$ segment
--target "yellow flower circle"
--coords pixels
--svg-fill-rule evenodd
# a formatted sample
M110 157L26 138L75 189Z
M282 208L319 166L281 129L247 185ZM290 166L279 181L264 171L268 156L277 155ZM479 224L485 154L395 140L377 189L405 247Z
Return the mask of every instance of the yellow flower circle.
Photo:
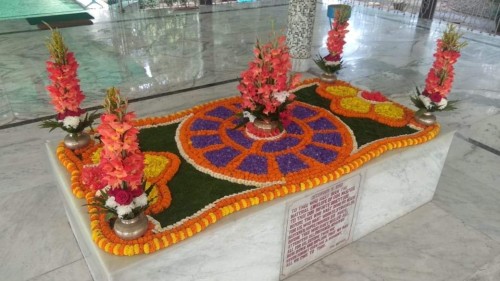
M169 161L166 157L154 155L145 154L144 162L145 166L144 171L144 175L147 179L157 177L163 171L164 171Z
M352 97L350 98L344 98L340 101L340 105L345 109L361 113L368 113L370 109L371 104L360 98L356 97Z
M402 119L404 116L404 110L400 107L397 106L392 103L383 103L379 104L375 104L374 110L377 114L382 116L385 117L395 119Z
M326 91L331 94L335 96L344 97L349 97L356 96L358 92L358 89L352 87L344 86L328 86L327 88L326 86Z

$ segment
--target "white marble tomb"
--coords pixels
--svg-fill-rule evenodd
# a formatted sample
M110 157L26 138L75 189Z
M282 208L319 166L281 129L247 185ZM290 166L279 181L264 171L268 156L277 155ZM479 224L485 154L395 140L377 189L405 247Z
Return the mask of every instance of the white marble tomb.
M224 218L201 233L173 246L148 255L125 257L111 256L100 249L91 241L90 228L84 200L76 199L71 192L69 176L64 167L60 165L55 153L57 143L49 142L46 145L51 167L55 174L60 192L63 196L64 206L73 231L86 261L95 280L223 280L278 280L280 269L286 204L310 192L316 192L323 187L292 195L241 211ZM357 215L353 229L353 242L432 200L454 133L446 130L429 142L416 146L391 151L366 164L354 173L361 173L363 177L360 189L360 195Z

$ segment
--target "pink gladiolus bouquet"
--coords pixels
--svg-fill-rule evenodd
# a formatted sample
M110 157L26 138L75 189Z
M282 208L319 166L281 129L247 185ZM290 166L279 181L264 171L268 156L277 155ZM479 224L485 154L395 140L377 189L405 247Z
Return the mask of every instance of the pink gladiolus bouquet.
M262 120L277 121L279 130L282 131L290 122L287 106L294 100L295 96L287 91L293 87L299 82L300 76L298 73L290 76L288 74L291 68L291 62L285 36L279 36L267 43L262 44L257 40L254 50L254 60L249 63L249 68L241 74L241 81L238 88L242 95L243 121L240 126L258 119Z
M351 7L347 5L336 5L334 17L334 20L328 33L327 42L327 48L329 52L325 57L318 55L318 59L314 60L317 65L326 73L334 74L342 68L342 58L343 48L346 42L345 40L345 36L348 32L347 27L349 26L348 21L350 17L351 11Z
M57 113L56 120L49 120L42 123L40 127L53 129L60 128L70 133L77 133L82 131L87 127L91 126L93 122L99 116L96 114L85 114L85 111L80 108L81 103L85 97L81 91L77 74L78 65L73 53L68 51L61 34L58 30L52 30L51 37L47 44L47 47L50 53L50 59L46 64L46 68L49 74L50 85L46 87L50 95L52 103Z
M108 214L115 215L122 219L129 219L133 218L146 209L148 205L148 198L143 185L144 156L139 148L137 136L139 132L133 125L132 121L136 117L133 112L127 113L127 102L120 97L119 89L111 88L108 91L104 106L106 112L101 117L101 123L98 127L97 130L101 137L103 148L100 157L100 162L98 166L85 168L82 175L82 182L93 189L98 190L97 203L95 204L107 210Z
M412 97L412 101L418 108L432 112L438 110L451 110L456 108L452 105L457 101L448 101L448 96L450 92L454 78L454 65L460 56L460 50L467 45L467 42L459 42L462 36L456 29L455 25L449 24L446 31L443 33L443 37L437 40L437 49L434 55L435 59L433 65L428 74L424 91L421 93L417 87L417 95Z

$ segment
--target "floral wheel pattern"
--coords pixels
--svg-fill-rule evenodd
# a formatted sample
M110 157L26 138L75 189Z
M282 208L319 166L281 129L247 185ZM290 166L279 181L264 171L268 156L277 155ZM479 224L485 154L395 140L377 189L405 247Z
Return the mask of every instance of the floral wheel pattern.
M234 98L205 106L182 122L178 129L176 138L179 149L184 158L200 171L208 173L215 177L241 183L262 186L286 182L294 177L310 173L316 170L334 166L350 155L353 147L352 138L347 127L332 114L326 110L303 103L297 102L291 105L292 123L286 128L287 132L280 138L276 140L258 140L247 137L244 128L234 129L240 120L235 115L241 111L239 98Z
M349 83L337 80L332 84L320 83L316 90L317 94L332 101L329 108L335 113L350 117L368 118L393 127L404 127L410 123L414 114L411 110L399 104L390 101L381 94L377 92L366 92L349 84Z

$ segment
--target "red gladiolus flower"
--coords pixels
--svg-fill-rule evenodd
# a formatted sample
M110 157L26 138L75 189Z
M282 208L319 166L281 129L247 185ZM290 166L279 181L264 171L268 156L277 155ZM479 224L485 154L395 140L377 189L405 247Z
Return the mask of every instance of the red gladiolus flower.
M454 78L454 65L460 56L460 53L456 51L444 50L443 43L442 39L437 39L437 49L435 55L434 53L435 60L432 67L429 71L426 81L425 91L430 94L429 96L433 102L440 102L442 97L447 97L451 89Z
M338 59L334 61L340 61L340 58L343 52L343 48L345 44L346 43L344 39L347 32L348 22L346 22L343 24L340 23L335 20L330 31L328 33L327 44L327 48L329 52L332 56L336 56L339 58Z
M52 99L51 103L53 104L55 109L58 113L63 114L67 111L77 112L80 108L80 104L84 99L85 97L81 91L77 77L77 72L78 64L76 61L72 52L66 52L66 64L57 64L52 61L47 61L46 66L47 71L49 74L49 80L51 80L51 85L46 87Z
M101 169L97 167L85 167L82 172L81 176L81 180L83 184L87 186L93 190L99 190L105 187L106 183L103 179L104 174L103 173Z

